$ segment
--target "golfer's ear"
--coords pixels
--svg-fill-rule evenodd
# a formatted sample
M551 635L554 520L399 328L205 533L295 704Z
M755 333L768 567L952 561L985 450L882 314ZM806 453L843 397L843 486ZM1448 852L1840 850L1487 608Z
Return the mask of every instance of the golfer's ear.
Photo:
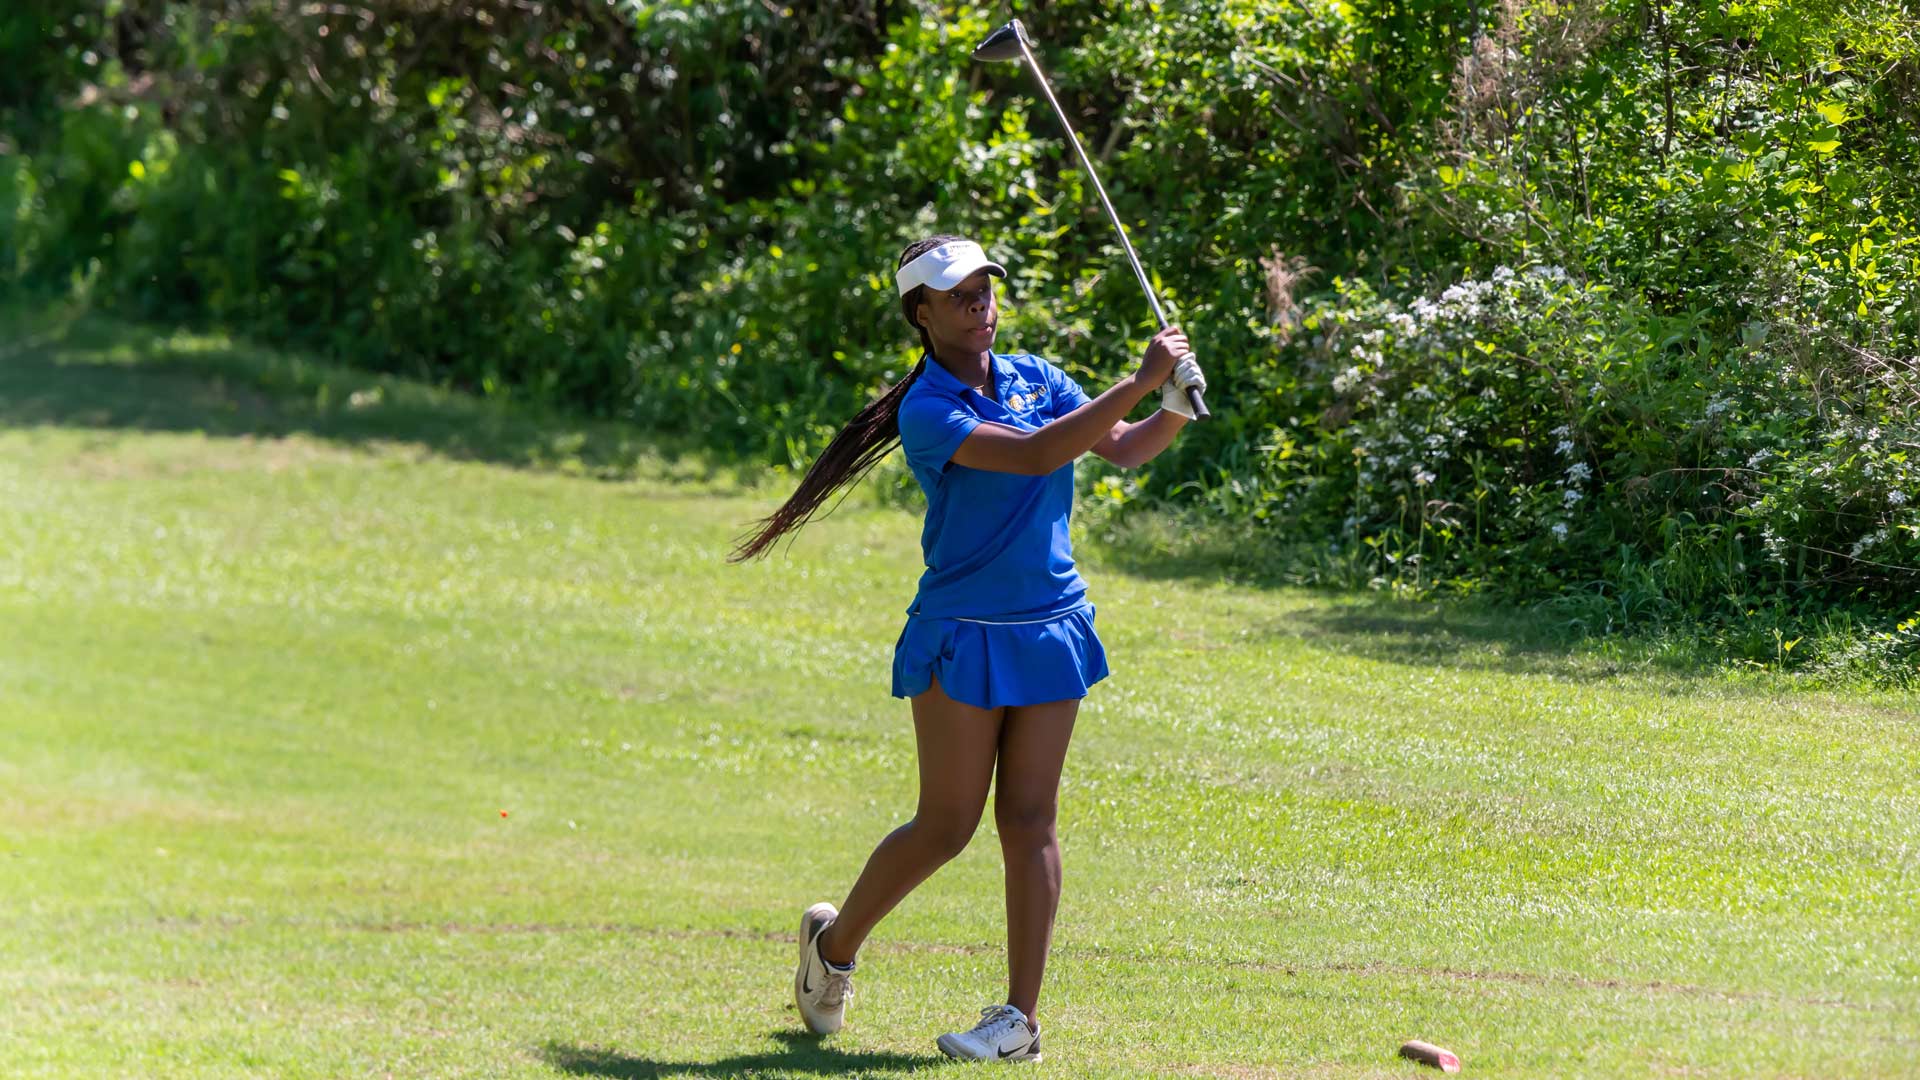
M923 330L926 326L926 318L925 313L929 305L923 298L916 306L915 320L918 327Z

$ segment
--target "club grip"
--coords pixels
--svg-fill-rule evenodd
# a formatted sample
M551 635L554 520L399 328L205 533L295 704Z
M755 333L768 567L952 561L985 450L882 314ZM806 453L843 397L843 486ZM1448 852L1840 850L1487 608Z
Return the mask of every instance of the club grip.
M1195 421L1204 421L1210 418L1210 412L1205 404L1200 390L1191 387L1186 389L1188 400L1195 414Z
M1211 414L1204 402L1202 391L1189 387L1185 391L1190 406L1194 413L1195 422L1204 421L1210 418ZM1176 364L1182 360L1194 358L1195 354L1190 351L1176 359Z

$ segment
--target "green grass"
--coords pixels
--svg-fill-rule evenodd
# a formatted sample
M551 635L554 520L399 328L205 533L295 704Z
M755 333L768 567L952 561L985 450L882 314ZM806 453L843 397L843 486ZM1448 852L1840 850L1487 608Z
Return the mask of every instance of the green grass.
M794 925L806 902L842 897L875 841L912 809L913 751L906 705L887 697L886 663L918 570L916 518L857 498L765 564L724 565L726 542L781 494L620 430L468 398L206 337L46 313L6 320L0 374L0 1074L27 1076L817 1076L946 1070L931 1042L1003 992L999 853L989 834L907 900L865 949L850 1028L825 1042L800 1037L789 997ZM1086 701L1062 790L1066 888L1041 1014L1050 1031L1046 1076L1396 1077L1421 1073L1393 1052L1413 1036L1450 1046L1474 1076L1920 1076L1920 709L1909 695L1792 692L1779 680L1678 674L1545 643L1524 619L1137 573L1101 558L1086 566L1116 674Z

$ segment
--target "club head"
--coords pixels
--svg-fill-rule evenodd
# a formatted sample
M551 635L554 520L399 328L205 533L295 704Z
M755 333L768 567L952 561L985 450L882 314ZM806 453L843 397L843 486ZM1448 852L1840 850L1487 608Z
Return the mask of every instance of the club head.
M1031 45L1031 39L1027 34L1022 23L1016 18L996 30L972 51L972 57L975 61L986 62L1019 61L1022 57L1022 42Z

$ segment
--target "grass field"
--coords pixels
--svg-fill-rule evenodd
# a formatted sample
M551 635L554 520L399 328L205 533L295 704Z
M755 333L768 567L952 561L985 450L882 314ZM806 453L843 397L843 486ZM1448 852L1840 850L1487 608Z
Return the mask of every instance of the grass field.
M916 518L855 499L768 563L725 566L725 542L778 496L623 433L163 328L12 316L0 350L0 1076L794 1077L948 1071L932 1043L1004 993L999 851L988 834L908 900L864 950L849 1029L823 1042L801 1037L790 997L795 924L806 902L842 898L875 841L911 811L913 755L906 705L887 696L887 661L918 569ZM1066 889L1043 1006L1050 1076L1403 1077L1422 1073L1393 1052L1415 1036L1453 1048L1472 1076L1894 1077L1920 1075L1920 707L1912 697L1792 692L1773 680L1652 671L1547 644L1523 619L1134 573L1094 558L1086 566L1115 673L1084 705L1062 792Z

